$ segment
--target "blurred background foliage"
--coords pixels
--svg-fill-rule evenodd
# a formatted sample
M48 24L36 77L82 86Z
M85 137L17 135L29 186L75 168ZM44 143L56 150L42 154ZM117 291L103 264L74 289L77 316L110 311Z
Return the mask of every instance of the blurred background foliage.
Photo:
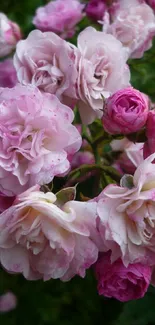
M33 282L27 281L21 276L9 275L0 269L0 295L10 290L17 295L18 305L16 309L6 314L0 314L0 325L73 325L79 325L79 323L89 325L101 324L104 325L155 325L155 290L151 287L146 295L143 299L126 303L121 303L112 299L107 299L98 296L96 288L96 281L93 275L93 270L88 270L85 280L76 277L68 283L63 283L58 280L52 280L47 282L39 281ZM149 95L154 102L155 100L155 41L152 49L145 54L142 60L130 60L131 78L133 86ZM47 0L0 0L0 11L5 13L13 20L17 22L21 26L24 38L34 28L32 24L32 18L37 7L46 4ZM92 190L92 184L86 182L83 188L83 194L88 193ZM90 23L86 17L79 25L79 31ZM73 42L76 43L76 37L74 37Z

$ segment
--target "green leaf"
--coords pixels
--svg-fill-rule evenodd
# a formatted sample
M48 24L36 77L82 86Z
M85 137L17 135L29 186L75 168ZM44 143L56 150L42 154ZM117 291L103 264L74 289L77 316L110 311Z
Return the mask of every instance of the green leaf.
M65 188L56 193L57 200L56 200L55 204L60 207L64 205L67 202L75 199L76 195L76 186L72 187Z

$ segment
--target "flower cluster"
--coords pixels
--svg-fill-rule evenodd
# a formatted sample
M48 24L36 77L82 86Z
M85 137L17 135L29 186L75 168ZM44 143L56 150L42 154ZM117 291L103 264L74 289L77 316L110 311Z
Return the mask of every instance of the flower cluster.
M77 275L84 277L91 265L98 282L98 291L100 295L126 301L143 297L150 284L154 284L155 264L155 107L148 95L133 87L130 80L130 69L128 64L141 57L152 45L152 40L155 33L154 1L134 0L130 1L122 0L109 1L91 0L86 6L81 0L55 0L37 9L32 22L38 29L32 31L21 40L22 34L17 24L11 21L1 12L0 17L0 56L11 56L0 63L0 263L8 273L22 273L27 280L39 280L60 279L65 282ZM9 297L1 296L0 301L0 311L4 312L15 307L15 301L9 304ZM98 24L98 29L88 25L88 19L80 22L86 15ZM15 50L14 57L10 55Z

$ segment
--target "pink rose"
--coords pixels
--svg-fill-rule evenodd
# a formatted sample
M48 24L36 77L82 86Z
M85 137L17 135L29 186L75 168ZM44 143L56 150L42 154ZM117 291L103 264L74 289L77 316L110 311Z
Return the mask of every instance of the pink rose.
M10 54L15 47L17 43L21 38L21 32L19 26L15 23L9 20L5 14L4 13L0 13L0 57L6 56L6 55Z
M95 265L95 271L96 277L98 281L98 289L99 295L103 295L109 298L114 298L123 302L124 302L141 298L144 296L149 286L151 279L151 269L149 266L140 264L141 263L130 264L126 268L122 262L120 258L112 264L110 260L110 252L106 253L101 255Z
M16 308L17 303L17 299L15 295L12 292L8 292L0 296L0 313L8 312Z
M130 88L123 89L118 91L109 98L107 100L105 104L102 121L104 128L108 133L113 134L127 134L136 132L140 130L146 123L149 109L149 102L148 98L144 94L133 88L129 87Z
M79 0L57 0L53 1L50 1L47 5L43 7L39 7L36 12L36 14L33 20L33 24L39 29L42 31L52 31L58 34L62 37L65 38L69 38L73 36L75 32L75 27L83 17L83 13L82 12L84 8L84 7L83 3L82 5Z
M0 63L0 87L6 87L11 88L15 86L17 82L16 70L15 70L12 59L7 59L1 62Z
M150 155L155 152L155 110L149 111L148 118L146 126L146 132L147 140L144 145L144 158L148 157Z
M49 94L42 94L36 87L30 86L23 86L18 84L13 88L0 88L0 146L1 150L0 161L0 191L8 196L13 196L20 193L31 186L37 183L41 185L48 183L52 180L55 175L62 175L67 172L70 166L67 156L78 151L82 142L81 137L75 126L71 124L74 118L72 110L60 103L56 96Z
M117 160L115 162L116 169L120 168L121 173L123 174L125 173L132 174L134 173L136 169L143 160L143 151L144 143L134 143L130 141L126 138L125 138L121 140L113 140L110 145L111 145L112 149L117 152L118 151L122 152L119 156Z
M155 34L155 17L153 11L147 4L138 2L140 1L120 1L120 5L116 6L116 10L113 17L113 21L106 29L107 33L110 33L116 37L123 45L126 49L129 57L132 58L140 58L143 56L144 52L151 48L152 44L152 40Z
M150 266L155 265L155 166L152 162L155 158L155 154L148 157L148 158L140 163L133 176L129 175L124 175L119 186L112 184L106 187L102 192L97 199L98 202L97 211L99 217L98 228L99 233L95 240L98 240L99 235L103 245L100 244L100 250L105 251L112 250L111 262L116 260L120 257L126 267L131 263L142 263Z
M72 98L76 98L75 84L77 77L77 71L74 62L74 55L75 48L55 34L51 32L47 32L43 33L39 30L35 30L31 32L26 40L23 40L18 43L16 51L14 58L14 64L16 69L19 82L25 85L29 84L36 85L39 89L49 93L54 94L60 99L63 95L68 96Z
M90 0L87 5L85 10L88 17L90 17L92 19L97 21L102 19L106 10L107 10L107 7L104 0Z
M127 57L121 44L116 38L112 36L96 30L92 27L88 27L78 35L78 48L80 52L78 63L78 71L77 92L79 99L78 107L80 111L81 116L83 123L88 124L92 123L95 118L102 116L103 104L103 99L116 91L129 85L130 74L128 68L126 64Z
M35 186L19 196L13 206L0 215L0 261L2 265L8 272L15 273L23 273L24 277L30 280L42 279L46 280L59 278L64 281L67 281L77 274L82 277L85 277L85 272L92 264L96 262L98 255L98 250L96 246L90 238L91 233L91 229L95 228L96 212L96 202L90 202L66 201L64 199L65 195L63 191L67 191L68 189L63 190L56 195L50 192L45 194L39 191L39 187Z

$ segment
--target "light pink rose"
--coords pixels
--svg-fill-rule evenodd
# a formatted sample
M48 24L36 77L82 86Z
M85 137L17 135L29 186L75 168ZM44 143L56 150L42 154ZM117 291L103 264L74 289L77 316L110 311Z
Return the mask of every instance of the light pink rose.
M95 118L102 116L103 104L103 99L116 91L129 85L130 74L126 62L127 57L121 44L116 38L112 36L96 30L92 27L88 27L78 35L78 47L80 54L77 60L78 70L77 92L79 99L78 108L79 108L82 120L83 123L88 124L92 123Z
M127 134L136 132L140 130L145 124L147 120L149 108L149 102L148 97L139 91L131 87L129 87L118 91L109 98L107 100L104 107L103 115L102 120L104 128L108 133L113 134Z
M21 38L21 32L19 26L15 23L9 20L5 14L0 12L0 57L6 56L6 55L10 54L15 47L17 43Z
M155 265L155 166L152 162L155 158L155 153L141 163L135 171L134 176L128 175L124 175L119 186L112 184L106 187L97 199L98 203L97 210L99 218L98 225L99 232L102 245L100 243L100 251L112 251L111 261L114 261L120 257L126 267L131 263L141 263L149 265Z
M38 30L33 30L29 35L26 40L23 40L18 43L16 51L14 58L14 64L16 69L19 82L25 85L30 84L35 85L41 90L49 93L54 94L60 99L63 95L68 96L72 98L76 98L75 84L77 79L77 72L74 61L75 52L75 47L71 45L52 32L47 32L43 33Z
M110 252L108 252L100 255L100 256L95 265L95 271L96 277L98 281L98 289L99 295L103 295L109 298L114 298L123 302L124 302L141 298L144 296L149 286L151 279L151 275L152 271L149 266L140 264L141 263L129 264L127 268L122 263L121 259L119 259L113 263L111 263L110 258Z
M17 304L17 299L15 295L11 292L8 292L0 296L0 313L3 313L8 312L16 308Z
M33 20L33 24L39 29L42 31L51 31L56 33L60 35L61 37L65 38L69 38L73 36L75 32L75 28L76 24L78 24L83 17L84 16L82 12L84 8L84 7L83 3L82 5L79 0L57 0L53 1L50 1L47 5L43 7L39 7L36 12L36 14Z
M136 169L143 160L143 151L144 143L134 143L130 141L126 138L125 138L121 140L113 140L110 145L111 145L112 149L117 152L118 151L122 152L119 156L117 160L115 161L116 167L116 169L120 168L119 171L123 174L125 173L132 174L134 173Z
M59 278L66 282L76 275L83 277L85 276L85 272L92 264L96 262L98 255L98 250L96 246L90 238L91 232L91 228L95 228L96 212L96 202L88 202L68 201L61 203L61 197L60 192L56 195L50 192L46 193L40 192L37 185L19 196L13 206L0 215L0 261L2 265L8 272L15 273L23 273L24 277L30 280L41 279L47 280Z
M7 59L1 62L0 63L0 87L7 87L11 88L15 86L17 82L17 78L16 71L14 67L12 59Z
M138 1L120 1L120 5L116 7L115 13L113 18L113 22L102 29L115 36L119 41L121 41L124 47L127 51L129 58L140 58L143 56L144 52L151 48L152 44L152 40L155 34L155 17L152 9L145 3L141 3Z
M104 0L90 0L87 5L85 11L87 15L87 16L96 21L101 20L102 20L103 17L105 12L107 9L107 8L106 4Z
M1 150L0 161L0 191L8 196L13 196L20 193L31 186L37 183L41 185L49 183L55 175L62 175L67 172L70 166L67 156L78 151L82 142L81 137L75 126L71 124L74 118L74 115L71 109L60 103L56 96L49 94L42 94L36 87L30 86L23 86L18 84L13 88L0 88L0 146Z
M148 118L146 126L146 132L147 140L144 145L144 159L153 153L155 153L155 110L153 110L149 112L148 117Z

